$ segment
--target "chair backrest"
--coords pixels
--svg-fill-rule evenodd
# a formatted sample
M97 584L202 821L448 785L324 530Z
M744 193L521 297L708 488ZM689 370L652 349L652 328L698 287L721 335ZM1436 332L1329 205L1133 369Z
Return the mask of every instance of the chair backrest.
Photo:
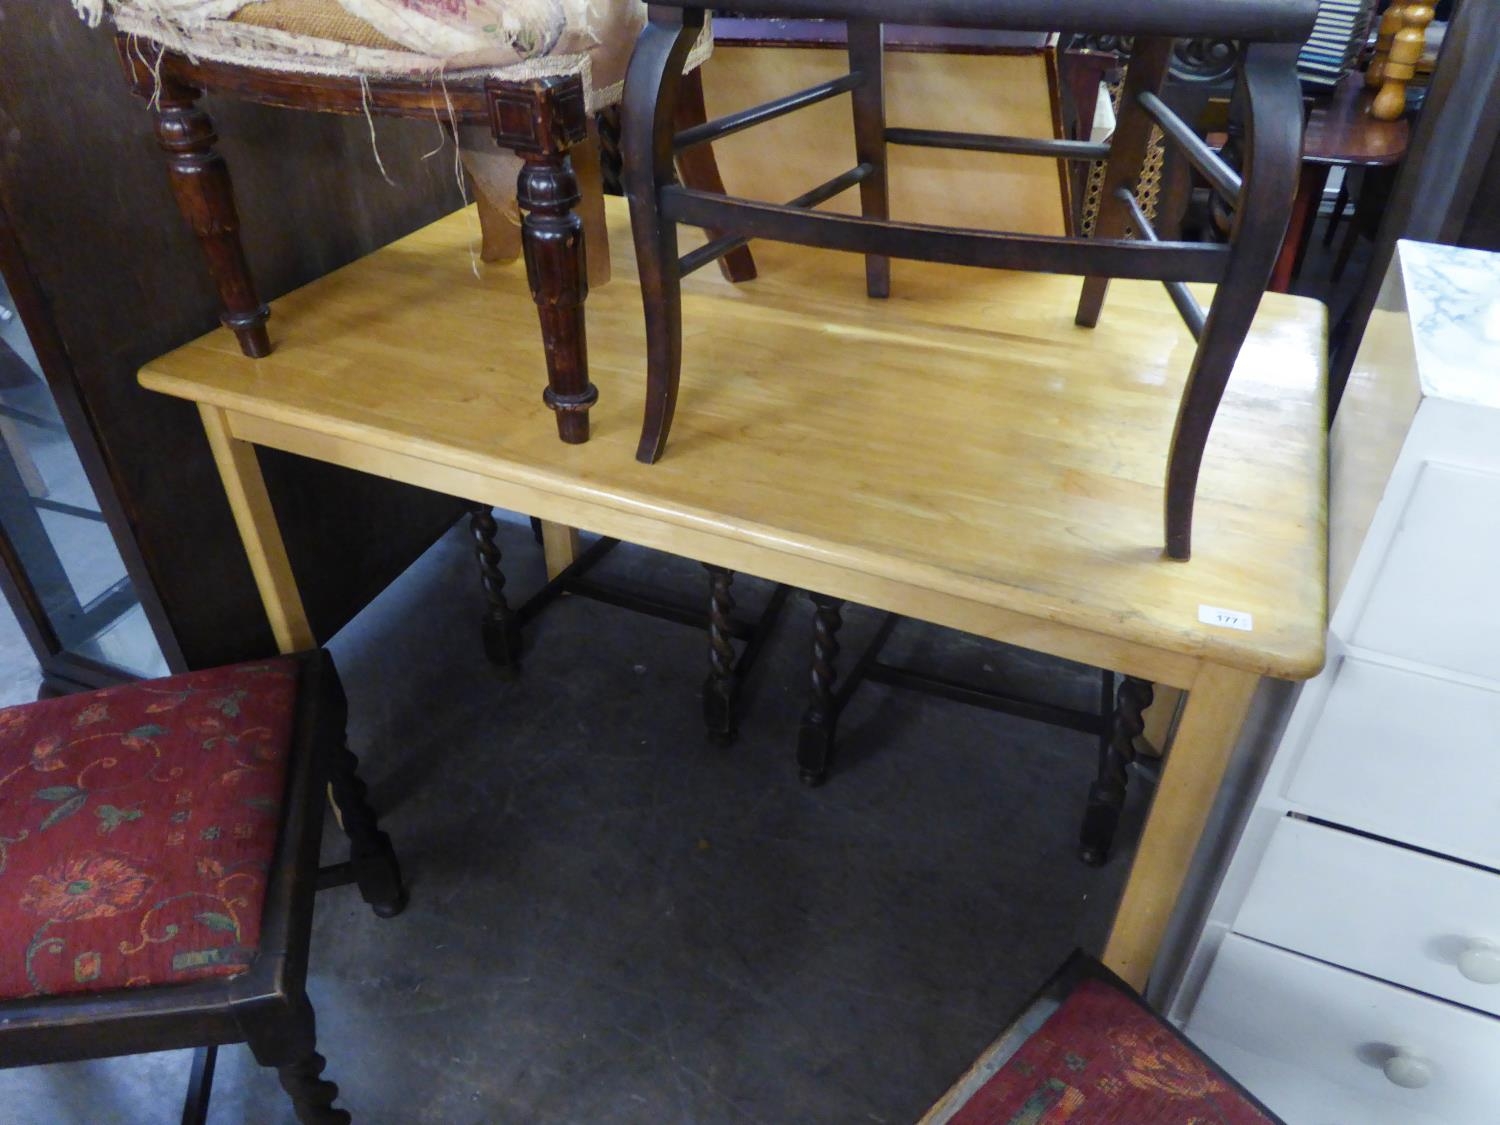
M859 20L892 23L1067 32L1084 31L1124 35L1219 38L1302 44L1311 32L1318 9L1318 0L739 0L732 7L746 15ZM690 0L663 0L662 7L702 8L708 5Z
M1303 123L1295 57L1319 10L1315 0L744 0L735 5L744 14L841 19L848 23L849 74L681 131L672 129L675 73L706 18L702 3L669 0L653 5L627 79L624 114L627 194L630 198L648 323L648 408L636 457L647 464L661 456L675 406L680 364L680 278L757 237L863 253L870 297L889 295L891 257L1084 276L1075 325L1094 327L1111 277L1161 281L1198 345L1188 374L1168 461L1165 514L1166 554L1182 561L1190 556L1192 510L1198 474L1215 413L1272 271L1297 185ZM1136 39L1122 90L1119 121L1109 143L960 133L952 130L886 126L884 106L883 25L890 23L1123 34ZM1072 162L1107 161L1100 185L1100 214L1090 239L1043 237L890 220L885 151L891 145L1026 155ZM844 93L852 95L856 165L781 205L683 187L675 175L674 156ZM1246 113L1243 171L1229 166L1159 95L1176 38L1242 39L1235 67ZM1140 188L1151 135L1157 128L1233 211L1228 246L1164 240L1145 213ZM678 257L674 226L680 222L712 232L708 243ZM858 186L862 214L851 216L816 211L818 205ZM1215 282L1215 300L1205 311L1187 283Z

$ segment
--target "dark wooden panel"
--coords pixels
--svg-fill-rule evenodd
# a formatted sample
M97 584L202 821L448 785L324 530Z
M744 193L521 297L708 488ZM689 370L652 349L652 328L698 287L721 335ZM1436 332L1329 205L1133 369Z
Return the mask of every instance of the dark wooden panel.
M146 107L126 90L107 30L86 30L64 0L0 8L0 191L23 255L61 337L81 402L187 666L201 666L270 650L270 635L195 410L183 403L142 391L134 378L140 363L215 326L216 299L194 239L177 212ZM434 121L376 121L380 155L395 184L387 184L376 167L366 120L256 107L211 97L207 101L233 174L248 256L263 296L271 299L445 213L458 204L451 152L423 161L439 137ZM316 631L323 637L339 626L451 522L461 509L452 500L368 477L277 456L264 458L267 474Z
M1500 252L1500 141L1493 146L1489 159L1481 176L1480 185L1458 240L1458 245Z

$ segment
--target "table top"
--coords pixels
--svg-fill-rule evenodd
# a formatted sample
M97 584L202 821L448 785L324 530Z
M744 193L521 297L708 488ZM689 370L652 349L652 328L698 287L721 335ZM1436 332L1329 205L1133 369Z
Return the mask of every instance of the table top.
M1303 162L1350 166L1380 166L1398 163L1404 157L1409 141L1409 123L1406 115L1395 121L1382 121L1372 116L1369 111L1375 92L1364 87L1364 72L1354 71L1344 77L1329 96L1316 100L1309 115L1304 137Z
M713 544L720 564L797 583L800 564L873 577L910 595L882 607L965 627L967 605L981 633L983 611L1253 672L1304 679L1321 668L1326 617L1325 312L1317 301L1269 294L1233 377L1210 442L1200 484L1192 562L1163 558L1161 514L1166 453L1193 344L1159 284L1115 281L1097 329L1073 326L1079 279L897 262L889 301L866 299L861 260L849 254L756 243L761 279L736 288L707 268L685 283L684 383L666 456L652 467L634 461L645 384L641 305L622 200L609 200L614 279L588 296L591 375L601 391L589 444L563 446L540 396L546 380L536 319L521 266L477 264L478 227L473 212L459 212L274 302L272 356L249 361L222 328L150 363L140 374L144 386L354 449L385 451L393 463L442 469L417 481L506 481L534 499L531 514L564 522L592 510L613 535L633 522L681 531L683 548ZM1249 631L1204 623L1202 606L1249 616ZM924 614L924 600L950 608Z

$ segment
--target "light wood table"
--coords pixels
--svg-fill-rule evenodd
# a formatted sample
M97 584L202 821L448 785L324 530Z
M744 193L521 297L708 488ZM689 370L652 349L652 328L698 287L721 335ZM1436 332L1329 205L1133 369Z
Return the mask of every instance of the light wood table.
M1103 959L1130 982L1143 984L1258 677L1309 678L1323 665L1326 575L1323 305L1271 295L1244 351L1210 443L1199 494L1193 561L1172 563L1160 556L1163 464L1192 343L1159 285L1116 282L1096 330L1073 327L1078 280L896 262L893 298L866 300L859 257L758 243L762 280L736 289L704 270L686 285L684 383L671 449L654 467L634 461L645 378L642 319L623 207L611 207L616 279L588 298L591 363L601 393L588 445L563 446L539 393L543 368L531 301L520 268L471 268L474 217L457 213L276 302L271 357L245 360L221 330L146 365L144 386L198 403L279 643L289 651L313 642L253 449L270 446L1184 689L1189 694ZM1249 630L1204 623L1205 605L1243 614Z

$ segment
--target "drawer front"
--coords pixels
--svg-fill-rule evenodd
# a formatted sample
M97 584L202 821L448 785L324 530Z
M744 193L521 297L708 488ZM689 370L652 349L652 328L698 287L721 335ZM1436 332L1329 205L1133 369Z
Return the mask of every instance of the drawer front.
M1314 815L1398 841L1500 869L1500 693L1346 656L1340 664L1331 689L1287 784L1286 798Z
M1291 1125L1494 1125L1500 1105L1500 1021L1232 934L1223 942L1187 1025L1188 1036ZM1399 1085L1386 1071L1409 1082L1423 1081L1418 1089Z
M1430 994L1500 1015L1500 913L1500 875L1287 817L1277 827L1233 926L1235 932Z
M1429 462L1422 468L1402 516L1397 534L1377 573L1351 639L1359 647L1500 681L1500 590L1494 582L1494 562L1500 555L1500 475Z

